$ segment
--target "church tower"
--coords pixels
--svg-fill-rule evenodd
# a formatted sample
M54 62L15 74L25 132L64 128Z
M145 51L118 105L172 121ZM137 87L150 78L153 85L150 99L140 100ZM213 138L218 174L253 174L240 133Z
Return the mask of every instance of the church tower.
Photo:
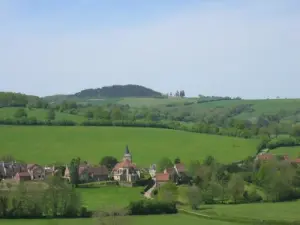
M125 152L123 157L123 161L128 160L131 162L132 162L132 156L129 151L128 146L129 145L126 145Z

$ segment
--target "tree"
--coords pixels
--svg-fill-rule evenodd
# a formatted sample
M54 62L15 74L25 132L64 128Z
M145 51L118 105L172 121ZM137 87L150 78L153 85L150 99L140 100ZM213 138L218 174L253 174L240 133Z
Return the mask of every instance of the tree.
M94 116L93 112L92 111L88 111L85 113L85 117L88 119L92 119Z
M20 108L14 113L14 117L17 118L26 118L27 116L27 114L24 108Z
M300 137L300 125L295 125L292 129L292 133L291 131L292 136L296 137Z
M49 109L46 116L46 120L50 121L55 120L55 115L56 117L55 112L55 110L51 108L52 109Z
M244 191L244 181L242 177L238 174L233 174L230 179L228 185L228 190L232 197L235 203L237 203L237 200L241 199L243 195Z
M178 90L175 92L175 96L178 97L180 96L180 94Z
M194 177L199 169L200 169L201 164L200 164L199 160L192 160L189 165L188 171L190 176Z
M79 172L80 158L75 158L71 160L70 167L69 166L70 170L70 176L71 180L70 180L72 185L76 187L79 183L80 182L79 177Z
M122 113L120 108L118 107L114 107L111 112L111 115L110 116L112 120L122 120Z
M207 156L204 160L203 164L208 166L212 166L215 162L215 158L212 156Z
M102 158L99 164L102 165L106 166L106 167L111 171L118 162L118 161L115 157L111 156L106 156Z
M183 90L181 90L179 94L181 98L182 97L185 97L185 91Z
M172 182L168 182L162 186L161 187L158 192L158 199L162 201L169 202L175 202L177 200L178 196L178 189L176 185Z
M160 172L165 171L163 170L171 167L173 167L173 163L172 162L169 158L165 157L163 158L159 161L157 166L157 170Z
M189 204L191 207L191 208L195 210L198 209L199 206L202 200L200 190L197 186L190 186L192 187L188 187L186 194Z
M181 161L179 157L176 157L174 161L174 164L178 164L182 162Z

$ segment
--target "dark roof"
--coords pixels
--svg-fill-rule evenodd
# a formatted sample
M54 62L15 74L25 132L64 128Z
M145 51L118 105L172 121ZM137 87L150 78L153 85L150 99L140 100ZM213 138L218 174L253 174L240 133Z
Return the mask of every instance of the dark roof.
M125 152L125 154L130 154L129 150L128 145L126 145Z
M102 166L92 167L88 168L88 172L89 174L98 175L108 175L109 172L108 171L107 167L103 165L100 165Z

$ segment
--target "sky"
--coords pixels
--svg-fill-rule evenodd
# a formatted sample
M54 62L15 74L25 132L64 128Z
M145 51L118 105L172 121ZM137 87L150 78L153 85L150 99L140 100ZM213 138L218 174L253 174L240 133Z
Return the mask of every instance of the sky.
M207 95L252 98L293 98L300 97L299 87L300 81L300 0L294 0L139 0L0 0L0 91L11 91L42 96L57 94L72 94L87 88L96 88L116 84L139 84L164 93L184 89L187 96Z

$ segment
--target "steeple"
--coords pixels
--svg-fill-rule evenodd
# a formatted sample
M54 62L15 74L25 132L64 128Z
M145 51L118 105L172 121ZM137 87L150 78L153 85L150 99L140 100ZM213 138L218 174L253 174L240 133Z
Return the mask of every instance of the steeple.
M125 154L130 154L129 150L128 145L126 145L125 152Z
M123 158L123 160L128 160L132 161L132 157L129 151L128 145L126 145L125 152Z

